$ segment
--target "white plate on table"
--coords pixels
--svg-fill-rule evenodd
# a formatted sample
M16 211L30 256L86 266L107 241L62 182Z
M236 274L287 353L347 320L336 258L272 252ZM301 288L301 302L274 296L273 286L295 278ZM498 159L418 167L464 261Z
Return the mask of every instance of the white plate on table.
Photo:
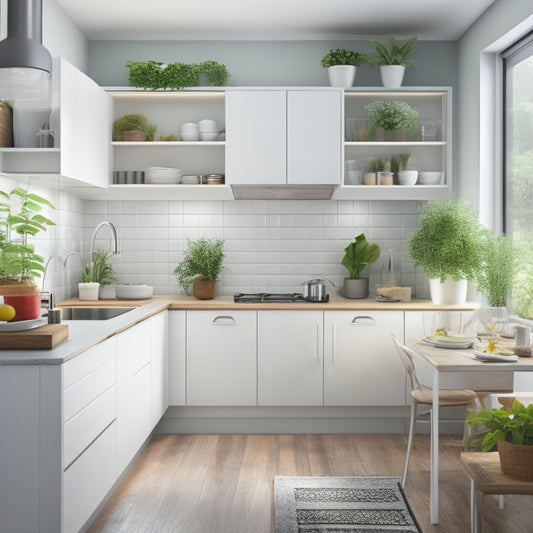
M420 339L424 342L438 348L451 349L469 349L474 345L474 341L470 340L462 342L458 341L449 341L451 342L443 341L436 341L431 339L427 338Z
M518 355L505 355L490 353L478 352L474 352L474 358L481 361L488 362L514 362L518 361Z
M47 324L47 318L40 317L40 318L28 320L11 322L0 322L0 332L5 331L22 331L36 328Z

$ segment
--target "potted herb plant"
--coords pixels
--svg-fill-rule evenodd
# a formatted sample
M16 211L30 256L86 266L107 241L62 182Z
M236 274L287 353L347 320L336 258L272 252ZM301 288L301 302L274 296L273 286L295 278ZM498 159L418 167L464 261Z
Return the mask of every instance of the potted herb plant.
M410 186L415 185L418 179L418 170L408 169L408 162L410 158L411 153L399 153L398 172L398 181L399 185Z
M407 133L413 134L417 132L418 124L418 111L405 102L393 100L379 100L366 105L365 108L368 113L369 118L367 127L369 135L375 136L375 141L399 141L404 142L407 138Z
M376 244L369 244L364 233L361 233L344 249L345 253L341 263L349 271L349 277L344 278L344 296L347 298L366 298L369 293L369 282L368 278L362 278L361 274L366 266L377 261L380 255L380 247Z
M141 114L128 114L116 120L113 124L113 141L152 141L156 129L157 128L149 123L147 117Z
M428 203L419 210L418 227L408 241L409 252L416 265L422 265L425 274L430 278L430 287L431 297L434 304L460 304L466 301L467 281L474 282L481 265L482 231L477 212L466 202L439 201Z
M82 282L79 287L80 295L80 299L86 300L103 299L110 299L115 297L114 287L111 285L116 279L115 271L111 263L111 255L108 251L98 250L93 252L92 260L84 266L82 274ZM94 297L96 291L96 298ZM95 284L98 284L97 288Z
M46 231L47 227L55 223L42 214L43 207L55 208L48 200L21 188L16 188L8 192L0 190L0 295L4 296L4 302L15 308L16 314L15 320L36 319L40 314L40 292L34 281L34 277L39 277L44 270L44 258L35 252L35 248L33 244L28 243L28 237L35 237L40 231Z
M222 270L223 260L225 256L223 252L224 239L220 238L214 238L210 239L202 237L196 240L187 239L187 245L181 263L178 264L174 271L178 279L180 285L185 291L188 294L192 293L197 299L213 299L215 295L216 284Z
M327 68L329 80L331 86L348 88L352 87L357 72L357 68L368 61L366 56L357 52L344 49L331 50L322 58L321 63L322 67Z
M383 86L389 88L399 88L402 84L406 67L416 68L415 63L408 58L416 48L416 44L417 36L413 37L400 45L395 44L393 36L389 35L387 39L387 45L383 44L377 41L371 40L370 42L374 47L376 51L367 55L368 61L371 66L379 66Z
M468 412L467 423L473 428L480 426L486 430L481 443L481 451L486 452L492 451L496 446L500 457L500 468L504 474L517 479L533 481L533 403L526 407L519 401L515 399L511 407L504 407L500 409L483 409L479 411Z

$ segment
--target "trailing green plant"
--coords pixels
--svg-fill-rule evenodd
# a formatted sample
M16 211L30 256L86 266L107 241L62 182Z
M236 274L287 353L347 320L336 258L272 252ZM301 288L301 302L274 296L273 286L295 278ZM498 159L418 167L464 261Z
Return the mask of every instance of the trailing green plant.
M321 59L321 67L327 68L332 66L345 65L360 66L365 63L367 63L367 56L354 51L343 49L337 49L335 50L331 50Z
M344 250L345 254L341 262L344 267L348 270L350 279L359 279L362 272L366 266L377 261L380 255L380 247L376 244L369 244L364 233L360 233Z
M28 244L28 236L35 237L40 231L46 231L47 226L55 225L53 221L42 214L43 205L53 209L53 204L47 200L22 188L15 188L8 192L0 190L0 283L17 283L30 284L35 277L39 277L44 270L44 258L35 252L34 244Z
M415 63L411 60L406 58L412 54L416 47L417 36L411 38L400 45L395 44L394 39L390 34L387 38L387 45L374 40L370 40L376 51L369 53L367 57L370 65L373 66L400 65L409 68L416 68Z
M483 409L477 412L475 411L468 413L466 421L473 428L480 425L487 430L481 443L481 451L487 452L493 450L498 441L505 441L520 445L533 445L533 403L525 407L520 401L515 400L510 408Z
M122 131L140 131L146 133L146 141L153 141L154 134L156 130L156 126L149 124L147 117L142 114L127 114L114 121L113 126L113 131L112 133L114 141L122 141Z
M381 127L387 130L397 131L403 128L409 133L416 133L418 126L418 111L405 102L393 100L379 100L366 105L365 108L369 116L369 120L367 125L368 133L373 134L377 128Z
M198 73L205 75L208 86L227 86L229 79L229 72L224 64L220 64L211 60L206 61L202 62L198 65Z
M188 64L179 62L167 64L150 60L145 62L126 61L126 67L130 69L128 78L130 86L153 90L162 89L177 89L185 87L199 86L199 77L202 73L206 77L207 85L214 86L223 86L227 85L230 75L225 65L209 60L196 64Z
M507 297L514 278L518 270L518 263L513 248L512 240L506 234L498 234L489 228L484 228L482 238L481 261L481 267L477 273L476 282L478 291L486 297L488 305L492 307L505 307L507 304Z
M208 238L202 237L196 240L187 239L187 243L182 260L173 271L177 276L180 286L189 294L194 280L214 281L219 279L225 255L223 252L224 239L220 238Z
M464 279L474 282L481 265L482 253L482 227L478 219L478 215L471 205L463 201L454 202L446 200L427 203L420 209L418 221L418 228L411 236L408 243L409 252L416 265L422 266L425 274L431 279L439 279L443 282L448 278L458 281Z
M91 261L84 265L82 273L82 282L98 282L102 286L110 285L112 282L116 281L116 277L115 272L110 260L111 255L108 251L98 250L93 252Z

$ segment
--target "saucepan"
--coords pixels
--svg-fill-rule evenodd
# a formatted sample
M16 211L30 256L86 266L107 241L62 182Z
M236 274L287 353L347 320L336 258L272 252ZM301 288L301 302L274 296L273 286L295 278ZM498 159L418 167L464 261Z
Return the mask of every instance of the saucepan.
M304 287L303 295L306 300L312 302L323 302L328 301L329 297L327 293L326 287L326 283L330 283L334 287L336 286L332 281L326 278L315 278L307 281L303 283Z

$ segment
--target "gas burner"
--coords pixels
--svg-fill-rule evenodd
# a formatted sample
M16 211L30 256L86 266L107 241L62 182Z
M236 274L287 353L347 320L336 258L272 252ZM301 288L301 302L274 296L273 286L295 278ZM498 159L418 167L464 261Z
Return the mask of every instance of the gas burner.
M308 302L302 293L283 293L279 294L271 293L257 293L247 294L238 292L234 294L234 302L247 303L283 303L304 302Z

